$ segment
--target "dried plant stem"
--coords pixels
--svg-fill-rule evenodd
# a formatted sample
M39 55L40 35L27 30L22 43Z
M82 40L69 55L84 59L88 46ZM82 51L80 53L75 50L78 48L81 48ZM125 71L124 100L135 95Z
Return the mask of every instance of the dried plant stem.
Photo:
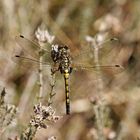
M38 102L41 102L41 100L43 96L43 57L41 51L42 53L42 48L41 48L40 49L39 56L39 60L40 64L39 62L39 68L38 73L39 71L39 93ZM38 40L38 42L40 46L40 47L43 47L43 43L42 42Z
M98 105L94 105L94 109L96 118L96 122L98 130L98 139L101 140L105 140L105 139L103 132L104 124L103 117L104 119L103 114L103 110L104 112L103 106L99 103L96 104Z
M36 133L37 129L36 127L30 125L25 131L25 132L22 133L20 137L20 140L32 140L34 137Z
M42 55L40 55L39 62L40 62L39 67L39 103L41 98L42 98L43 94L43 72L42 74L43 68L43 64L42 66L43 59Z
M104 96L101 95L103 95L103 91L102 93L103 89L103 81L101 75L101 71L100 67L96 67L97 71L97 87L98 95L100 99ZM97 48L95 43L94 47L95 45L94 53L94 57L95 65L99 66L100 65L99 62L99 49L97 45Z
M39 101L40 103L42 96L43 98L43 84L44 86L43 79L43 56L45 52L46 48L45 51L43 48L45 44L46 43L51 44L53 41L55 37L56 36L50 35L51 34L47 31L49 30L43 30L45 29L41 30L39 27L35 33L37 39L40 46L40 49L38 53L39 53L39 63L40 61L39 66ZM48 45L47 47L49 47Z
M98 99L100 100L98 100L96 105L94 105L94 109L96 118L96 122L98 130L98 139L101 140L105 140L104 134L103 133L104 123L103 118L104 120L104 105L102 101L104 100L102 100L103 94L103 82L102 80L100 67L95 68L97 69L97 85ZM95 65L100 65L99 62L99 48L96 42L96 40L93 41L93 47L91 48L94 48L94 57Z
M55 73L52 72L51 77L52 75L51 80L51 85L50 83L51 88L50 95L49 93L48 105L49 107L52 103L52 98L53 98L55 94L54 89L56 80L55 79Z

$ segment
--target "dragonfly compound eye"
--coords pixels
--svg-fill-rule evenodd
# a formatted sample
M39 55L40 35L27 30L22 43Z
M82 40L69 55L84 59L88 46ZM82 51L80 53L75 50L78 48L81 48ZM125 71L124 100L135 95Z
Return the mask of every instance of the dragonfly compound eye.
M57 61L59 58L59 49L58 51L59 46L57 45L52 45L51 56L53 61L56 62L57 62Z
M59 46L57 45L52 45L52 51L57 52L58 52L58 50Z
M54 62L58 62L56 61L59 60L59 52L57 52L53 50L52 49L51 54L52 59Z
M68 50L68 46L65 45L64 47L67 51Z

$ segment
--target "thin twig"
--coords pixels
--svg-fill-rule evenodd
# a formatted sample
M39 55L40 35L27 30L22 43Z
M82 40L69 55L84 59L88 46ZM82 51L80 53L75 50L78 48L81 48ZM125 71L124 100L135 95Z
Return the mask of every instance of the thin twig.
M43 61L43 57L41 53L39 53L39 63L40 61L39 66L39 103L43 95L43 75L42 70L43 72L43 64L42 66ZM41 47L41 43L39 43L40 45Z
M50 43L48 44L52 44L53 40L54 40L55 36L49 34L48 30L41 30L39 27L35 33L36 37L38 40L38 42L41 48L40 47L39 58L39 63L40 61L39 66L39 103L43 95L43 84L44 86L43 79L43 53L44 55L43 49L44 51L43 47L45 42Z
M100 67L96 67L97 71L97 86L98 98L97 103L98 104L94 105L94 109L96 118L96 122L98 130L98 139L101 140L105 140L104 134L103 133L104 123L103 118L104 120L104 105L102 101L103 101L102 96L103 98L103 83L101 75L101 71ZM99 62L99 49L98 45L96 41L96 38L93 38L91 46L93 50L94 54L94 59L95 65L99 66L100 65Z
M54 91L55 84L56 82L55 77L55 73L52 72L51 75L51 85L50 83L51 88L50 95L49 93L48 105L49 107L52 103L52 99L56 93Z

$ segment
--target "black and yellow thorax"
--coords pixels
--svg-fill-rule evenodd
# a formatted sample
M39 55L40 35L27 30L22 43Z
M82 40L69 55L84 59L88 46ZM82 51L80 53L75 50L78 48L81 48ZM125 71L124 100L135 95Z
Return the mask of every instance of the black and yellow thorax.
M56 62L59 66L59 69L61 73L71 73L72 70L71 65L71 59L68 47L67 46L59 45L61 46L55 45L54 45L51 52L51 54L52 58L55 64Z

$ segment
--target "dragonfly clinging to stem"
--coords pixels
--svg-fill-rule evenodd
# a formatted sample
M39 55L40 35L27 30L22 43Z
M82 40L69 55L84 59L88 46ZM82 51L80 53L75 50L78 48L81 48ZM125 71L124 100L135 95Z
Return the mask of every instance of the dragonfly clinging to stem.
M109 65L88 65L81 63L82 59L78 59L80 55L73 57L72 57L69 49L68 46L64 45L52 45L51 49L50 51L45 48L44 50L38 43L37 43L26 38L22 35L16 37L16 41L20 46L23 52L24 53L18 54L16 54L14 58L19 59L26 63L30 61L31 62L40 63L38 57L39 59L39 56L40 50L43 57L43 62L40 62L44 65L51 66L53 72L60 71L62 75L63 73L65 83L65 87L66 105L66 114L70 114L70 96L69 77L71 73L73 70L82 69L87 69L96 70L97 67L99 67L104 70L105 69L119 69L119 71L124 68L122 66L117 64ZM85 52L83 52L83 54L85 58L89 56L88 55L89 51ZM84 60L83 62L85 62ZM53 68L52 66L53 64ZM91 54L91 51L90 52Z

